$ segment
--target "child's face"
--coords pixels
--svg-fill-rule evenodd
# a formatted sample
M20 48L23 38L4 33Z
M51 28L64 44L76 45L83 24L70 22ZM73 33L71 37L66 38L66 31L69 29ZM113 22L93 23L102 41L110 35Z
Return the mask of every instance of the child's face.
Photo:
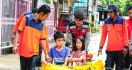
M78 38L76 41L76 45L77 49L81 49L82 47L82 43Z
M57 47L60 48L64 45L64 38L58 38L58 40L57 38L55 42Z

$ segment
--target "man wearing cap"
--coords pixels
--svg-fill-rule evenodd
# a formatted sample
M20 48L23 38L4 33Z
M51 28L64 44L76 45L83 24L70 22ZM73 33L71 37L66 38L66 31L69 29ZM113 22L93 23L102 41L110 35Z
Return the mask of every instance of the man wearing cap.
M127 62L127 63L130 63L128 67L130 67L130 70L132 70L132 5L131 5L128 7L128 16L129 16L129 19L126 21L128 23L128 37L130 42L131 42L129 43L130 47L129 47L129 55L131 56L127 60L130 62ZM130 64L131 64L131 65ZM131 67L130 66L131 66Z
M85 39L85 49L88 50L89 40L90 40L90 36L89 23L85 21L82 20L84 20L84 16L82 11L78 10L75 10L74 13L74 21L69 24L67 35L67 41L71 43L73 46L74 48L75 46L74 47L75 43L75 39L78 37L83 36Z
M128 35L126 23L125 23L123 18L117 15L117 9L115 5L110 5L108 8L108 12L109 18L107 18L104 22L102 30L101 41L100 39L100 44L98 52L98 56L99 55L102 53L102 49L105 43L107 37L108 39L106 49L106 53L107 55L105 63L105 69L108 70L113 70L114 64L116 64L115 70L123 70L123 66L124 56L125 55L127 54L128 44Z

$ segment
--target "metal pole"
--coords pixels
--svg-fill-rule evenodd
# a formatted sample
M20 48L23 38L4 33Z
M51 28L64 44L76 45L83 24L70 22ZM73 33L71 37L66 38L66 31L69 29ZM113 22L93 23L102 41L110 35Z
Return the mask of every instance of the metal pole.
M88 20L89 8L89 0L87 0L87 18Z
M17 0L16 0L15 5L15 22L16 24L17 16Z
M1 47L2 49L1 42L1 31L2 19L2 0L0 0L0 55L0 57L2 52L1 51L2 50Z
M57 19L58 11L57 13L58 9L58 5L57 7L58 3L58 2L59 1L55 0L54 1L55 12L54 15L55 15L54 18L54 24L55 22L54 27L58 26L57 25Z
M63 1L63 10L64 12L65 4L64 6L65 2L64 0Z

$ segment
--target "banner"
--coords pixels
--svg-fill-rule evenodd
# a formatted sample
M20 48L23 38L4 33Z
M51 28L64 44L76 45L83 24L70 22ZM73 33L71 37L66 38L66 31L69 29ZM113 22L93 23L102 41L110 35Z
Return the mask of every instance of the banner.
M87 64L83 66L62 66L50 64L44 65L42 65L41 70L104 70L104 65L102 60L96 60L98 61L87 62Z

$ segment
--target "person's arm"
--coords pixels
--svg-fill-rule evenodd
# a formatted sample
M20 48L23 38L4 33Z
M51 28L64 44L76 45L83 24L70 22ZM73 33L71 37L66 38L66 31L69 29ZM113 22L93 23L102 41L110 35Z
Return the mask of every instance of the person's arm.
M73 61L78 61L80 62L84 59L82 58L72 58Z
M100 43L98 53L99 56L102 52L102 49L106 40L107 35L107 31L106 24L104 22L102 29L102 33Z
M66 66L68 63L68 57L65 58L65 63L62 65Z
M131 31L130 38L130 44L129 45L131 46L128 48L132 50L132 33Z
M86 51L82 51L81 53L82 53L80 57L81 58L72 58L72 60L76 62L76 61L79 62L83 62L81 61L86 60Z
M124 19L123 26L123 37L124 43L124 47L123 51L124 55L128 55L127 54L129 48L128 43L129 43L128 36L128 30L126 21Z
M129 55L132 56L132 31L130 34L130 38L129 49Z
M51 48L48 54L48 58L46 60L49 62L53 63L53 48Z
M42 48L46 56L47 56L49 51L48 52L47 45L46 46L47 42L45 42L49 40L47 40L48 36L46 24L44 24L44 25L41 36L41 40ZM48 47L49 47L49 46L48 45Z
M42 39L41 42L42 48L46 57L47 57L48 53L46 46L46 39Z
M42 59L42 62L44 65L49 63L53 63L53 54L52 50L53 52L52 48L51 48L48 54L44 56L44 59Z
M18 47L19 43L18 45L19 37L19 33L17 31L16 34L13 45L14 45L13 48L13 53L16 54L18 49Z
M125 48L128 48L128 42L129 44L128 35L128 29L126 21L124 19L123 28L123 32L124 44Z
M21 21L19 25L16 33L15 40L13 46L14 44L13 48L13 52L16 54L17 53L18 45L18 44L20 37L19 36L21 35L19 35L21 31L23 31L24 28L26 23L26 18L27 17L23 16Z
M69 58L71 54L70 53L70 49L68 48L66 48L66 54L65 63L62 65L67 65L68 63Z
M67 42L71 43L72 45L72 34L69 27L68 28L66 33L67 37Z
M88 49L88 48L90 40L90 32L89 30L86 34L85 39L85 45L87 51Z
M107 31L106 24L104 24L102 28L102 33L100 43L100 48L103 48L104 44L106 40L107 35Z

